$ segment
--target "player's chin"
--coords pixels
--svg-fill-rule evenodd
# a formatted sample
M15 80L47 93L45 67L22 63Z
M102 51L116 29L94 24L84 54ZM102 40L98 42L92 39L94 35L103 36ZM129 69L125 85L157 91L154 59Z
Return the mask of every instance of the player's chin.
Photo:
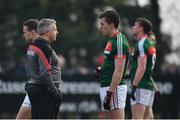
M105 36L107 36L109 35L105 32L103 32L101 33Z
M27 39L25 39L27 43L31 43L31 40Z
M135 33L132 34L135 39L137 35L136 33Z
M54 37L53 39L52 37L52 42L56 41L56 37Z

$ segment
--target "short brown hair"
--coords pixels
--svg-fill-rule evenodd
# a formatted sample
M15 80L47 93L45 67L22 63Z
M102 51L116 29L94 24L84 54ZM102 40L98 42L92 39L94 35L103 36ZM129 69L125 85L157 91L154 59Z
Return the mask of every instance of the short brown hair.
M113 23L116 29L117 28L118 28L120 20L120 18L117 12L112 10L108 10L110 11L105 11L104 13L100 14L99 18L105 18L107 23L109 24Z
M30 31L35 30L37 33L37 25L39 21L40 20L34 19L28 19L30 20L26 20L23 24L23 26L27 26L28 27L28 31Z
M140 17L141 18L137 18L136 21L137 23L138 21L139 25L143 27L143 30L145 34L147 34L152 31L152 24L148 19Z

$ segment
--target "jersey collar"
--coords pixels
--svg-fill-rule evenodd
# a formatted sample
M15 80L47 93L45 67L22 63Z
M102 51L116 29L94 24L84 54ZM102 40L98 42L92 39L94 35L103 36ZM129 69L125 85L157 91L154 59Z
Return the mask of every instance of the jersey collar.
M110 38L116 37L118 33L119 34L121 32L118 31L111 37Z
M139 40L141 41L146 39L147 37L147 35L145 35Z

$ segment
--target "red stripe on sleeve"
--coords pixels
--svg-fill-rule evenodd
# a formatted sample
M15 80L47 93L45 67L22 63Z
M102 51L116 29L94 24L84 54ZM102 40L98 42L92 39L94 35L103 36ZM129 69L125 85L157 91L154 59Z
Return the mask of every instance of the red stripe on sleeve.
M156 53L156 49L153 47L150 47L148 50L148 54L150 55L154 55L152 54Z
M120 58L121 58L125 59L126 57L126 55L122 55L122 56L115 55L114 57L115 59Z
M49 74L50 72L51 74L51 68L52 70L51 66L48 61L46 57L40 48L37 47L33 45L30 45L29 50L33 51L38 54L39 58L41 59L45 66Z

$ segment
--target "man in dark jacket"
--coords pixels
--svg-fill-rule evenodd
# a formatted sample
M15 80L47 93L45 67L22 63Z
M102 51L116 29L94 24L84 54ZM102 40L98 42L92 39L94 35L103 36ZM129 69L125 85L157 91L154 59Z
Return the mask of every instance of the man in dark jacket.
M39 21L36 19L28 19L30 20L26 20L23 24L23 36L27 43L29 44L33 43L33 42L37 37L37 25ZM31 105L28 95L26 94L25 98L20 108L16 117L16 119L31 119Z
M29 47L27 52L28 74L29 80L27 86L26 84L26 89L32 105L32 119L35 118L57 118L57 112L58 112L61 101L61 93L59 89L58 90L61 78L61 70L58 62L58 57L54 50L51 48L50 43L56 41L56 37L58 33L56 23L57 22L53 19L49 19L45 18L39 21L37 28L38 38L34 40L34 41Z

